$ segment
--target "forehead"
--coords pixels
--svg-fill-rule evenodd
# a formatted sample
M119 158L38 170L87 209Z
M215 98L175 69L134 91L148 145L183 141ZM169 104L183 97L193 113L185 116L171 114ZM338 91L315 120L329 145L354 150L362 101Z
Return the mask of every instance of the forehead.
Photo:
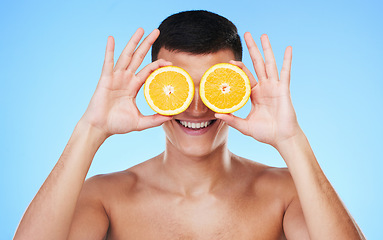
M158 59L163 59L172 62L173 65L182 68L188 72L194 80L200 80L203 74L212 66L218 63L227 63L231 60L235 59L234 53L230 50L225 49L214 53L204 54L194 54L183 52L170 51L164 48L161 48L158 54Z

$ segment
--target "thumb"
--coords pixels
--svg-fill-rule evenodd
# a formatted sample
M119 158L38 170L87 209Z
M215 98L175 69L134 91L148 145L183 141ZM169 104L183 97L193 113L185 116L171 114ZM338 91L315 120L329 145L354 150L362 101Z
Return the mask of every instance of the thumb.
M172 119L172 116L166 116L158 114L154 114L154 115L147 116L143 116L139 122L137 128L138 131L144 130L145 129L159 126L165 122Z
M246 135L249 135L248 130L248 126L246 120L239 117L235 116L232 114L225 114L215 113L215 117L224 121L230 126L236 129L242 133Z

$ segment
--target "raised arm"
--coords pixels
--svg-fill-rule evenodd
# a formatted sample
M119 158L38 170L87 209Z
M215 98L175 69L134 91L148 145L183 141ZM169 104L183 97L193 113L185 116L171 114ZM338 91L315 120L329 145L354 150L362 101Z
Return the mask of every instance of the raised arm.
M363 234L343 204L321 169L307 139L299 126L290 96L290 73L292 57L292 49L289 45L286 49L281 73L279 78L276 64L269 40L267 35L262 35L261 40L265 61L262 56L250 33L245 33L245 40L258 78L258 82L242 62L232 62L243 69L248 75L252 84L252 90L251 99L252 107L248 116L244 120L233 115L221 114L215 116L222 119L231 126L261 142L269 144L278 150L287 165L297 189L298 197L290 203L284 216L284 231L288 239L303 239L306 231L302 231L302 227L306 227L311 239L364 239Z
M32 201L25 213L16 232L14 239L37 239L41 240L48 239L67 239L71 228L74 211L82 189L84 181L95 154L103 142L110 136L114 134L121 134L144 129L160 125L165 121L169 120L169 117L157 115L143 116L138 109L135 102L136 95L149 74L159 67L168 65L171 63L159 60L148 65L136 74L137 70L154 41L159 36L159 31L155 30L145 38L138 48L137 47L144 33L143 29L138 29L128 43L114 67L114 37L109 37L107 43L104 63L100 79L94 94L85 113L76 126L69 141L57 163ZM108 219L102 205L98 199L87 199L95 190L85 184L79 203L85 202L89 203L81 213L83 221L87 221L87 231L92 232L92 239L103 239L108 228ZM71 237L79 239L80 235L74 232ZM80 228L72 227L75 231ZM75 224L81 224L77 220Z

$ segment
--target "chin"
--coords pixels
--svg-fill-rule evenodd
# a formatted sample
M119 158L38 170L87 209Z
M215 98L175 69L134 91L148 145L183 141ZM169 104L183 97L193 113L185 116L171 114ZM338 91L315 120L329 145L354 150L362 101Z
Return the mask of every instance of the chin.
M175 122L164 123L163 127L166 135L166 147L167 151L188 157L195 158L203 158L227 146L228 128L227 124L221 121L217 121L206 133L199 135L193 135L185 134L182 130L182 126L180 127L178 123L174 121Z
M193 158L203 158L208 156L214 152L218 149L225 145L226 141L222 143L219 144L221 145L215 146L216 144L209 143L193 144L189 144L186 146L179 146L179 148L178 148L185 156Z

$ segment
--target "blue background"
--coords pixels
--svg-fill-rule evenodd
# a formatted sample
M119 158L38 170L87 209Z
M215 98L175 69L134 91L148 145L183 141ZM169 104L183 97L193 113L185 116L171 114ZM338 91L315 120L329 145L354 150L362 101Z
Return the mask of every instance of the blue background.
M0 225L1 239L11 239L24 211L53 167L65 146L75 125L85 110L99 79L107 37L112 34L116 40L115 55L119 55L132 34L139 27L143 27L148 33L170 14L184 10L205 9L218 13L232 20L237 26L241 35L249 30L260 44L259 37L264 33L268 33L280 70L285 47L293 45L293 61L291 87L293 101L300 124L308 137L323 169L347 207L369 239L379 239L380 234L383 198L381 173L383 156L382 151L383 84L382 69L383 64L382 1L296 1L199 1L120 1L14 1L0 2L0 81L0 131L1 135L0 142ZM88 176L122 170L128 168L160 153L164 148L164 135L161 127L125 135L113 136L107 140L96 155ZM283 160L272 147L262 144L231 129L229 139L229 147L234 153L273 166L285 166ZM140 91L137 104L144 114L153 114ZM236 114L244 117L249 110L248 104ZM251 68L246 48L244 63ZM146 58L144 64L150 63L150 58Z

